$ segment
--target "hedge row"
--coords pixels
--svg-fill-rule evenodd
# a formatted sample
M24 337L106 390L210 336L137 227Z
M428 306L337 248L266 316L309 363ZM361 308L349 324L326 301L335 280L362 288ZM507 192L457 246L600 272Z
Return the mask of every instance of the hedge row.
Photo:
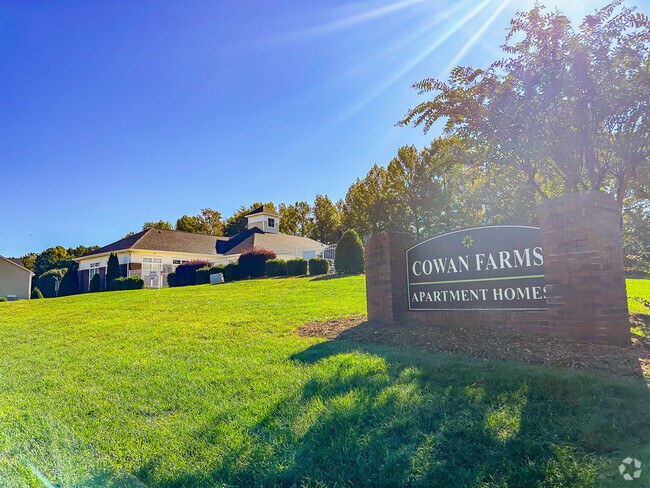
M109 291L133 290L144 289L144 280L136 276L132 276L130 277L123 277L112 279L109 283Z
M313 258L308 261L301 258L292 259L287 261L281 259L269 258L275 254L265 250L253 250L252 252L244 253L240 258L239 262L233 262L226 265L216 265L212 267L201 262L202 266L194 271L194 280L189 280L189 269L198 266L198 262L188 267L189 263L179 266L176 272L168 273L167 278L168 286L172 287L204 284L210 283L210 275L217 273L222 273L225 282L235 281L248 277L256 277L267 276L271 277L284 276L297 276L306 275L308 268L311 275L327 274L329 270L329 261L322 258ZM183 266L181 278L179 282L179 270Z
M240 277L243 278L256 278L264 276L265 272L265 263L269 260L273 260L276 258L276 254L272 251L260 248L252 248L252 249L244 251L240 256L238 261Z

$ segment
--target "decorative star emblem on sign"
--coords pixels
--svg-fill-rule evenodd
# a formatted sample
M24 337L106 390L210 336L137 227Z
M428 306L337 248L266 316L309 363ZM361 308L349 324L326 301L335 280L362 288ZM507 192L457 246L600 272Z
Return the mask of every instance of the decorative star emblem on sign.
M628 457L622 461L622 462L619 466L619 472L624 479L624 480L629 481L640 478L642 471L641 466L641 462L637 459ZM631 471L632 464L635 469L631 475L628 471L629 466Z
M474 239L469 235L465 235L462 240L462 245L467 248L471 247L473 245Z

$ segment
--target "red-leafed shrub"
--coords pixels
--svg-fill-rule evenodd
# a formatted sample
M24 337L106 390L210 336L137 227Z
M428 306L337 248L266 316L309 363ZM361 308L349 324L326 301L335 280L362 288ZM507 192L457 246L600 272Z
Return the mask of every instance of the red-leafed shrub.
M209 261L201 260L193 260L177 266L174 279L174 286L187 286L196 285L196 271L204 267L211 267L212 265Z
M253 248L243 252L238 259L240 274L242 278L250 277L255 278L264 276L265 272L265 264L267 260L274 259L276 258L276 254L272 251L261 248Z

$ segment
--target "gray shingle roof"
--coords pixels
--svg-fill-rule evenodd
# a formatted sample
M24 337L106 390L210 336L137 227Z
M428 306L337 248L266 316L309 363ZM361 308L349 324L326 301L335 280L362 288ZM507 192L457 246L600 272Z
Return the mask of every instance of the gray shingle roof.
M324 246L318 242L308 238L283 234L265 233L256 227L244 231L230 238L213 236L176 231L153 229L148 229L128 237L124 238L81 256L82 259L90 256L103 254L115 251L136 250L163 251L207 255L228 255L239 254L245 250L254 247L262 247L273 251L277 254L306 249L316 249Z
M297 250L315 250L326 246L316 241L309 238L279 233L255 233L244 240L239 244L231 248L226 254L230 255L235 254L239 254L248 249L254 247L267 249L273 251L277 254L289 254Z
M217 255L217 241L228 238L207 235L150 228L128 237L122 239L84 255L82 258L114 251L135 250L145 250L175 252L210 255Z

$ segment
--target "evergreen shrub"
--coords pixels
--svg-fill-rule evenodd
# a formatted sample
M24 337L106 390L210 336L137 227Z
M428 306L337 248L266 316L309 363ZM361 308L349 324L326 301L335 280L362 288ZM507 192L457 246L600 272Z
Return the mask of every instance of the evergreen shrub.
M362 242L357 233L353 230L348 230L342 236L337 245L335 252L335 268L337 273L347 273L351 274L362 273L364 270L364 250Z
M225 266L223 271L224 281L227 282L238 280L240 279L239 263L235 262L231 262Z
M322 258L311 258L309 261L309 275L318 275L327 274L329 267L329 260Z
M265 274L270 277L281 276L285 276L287 273L287 261L280 259L271 259L266 261L265 266Z
M101 288L101 281L100 277L98 273L97 273L91 278L89 286L89 291L92 293L99 292Z
M253 248L243 252L240 256L238 261L239 265L240 277L245 278L249 277L256 278L264 276L265 272L265 261L276 258L276 254L272 251L261 248Z
M307 270L308 262L304 259L300 258L296 258L287 261L287 275L292 276L296 276L303 275L307 274Z
M197 269L195 273L196 275L195 281L197 285L205 284L209 284L210 282L210 275L211 267L209 266L204 266L203 268Z
M187 286L196 285L196 271L204 267L210 267L211 263L204 260L195 260L179 265L176 269L175 286Z

